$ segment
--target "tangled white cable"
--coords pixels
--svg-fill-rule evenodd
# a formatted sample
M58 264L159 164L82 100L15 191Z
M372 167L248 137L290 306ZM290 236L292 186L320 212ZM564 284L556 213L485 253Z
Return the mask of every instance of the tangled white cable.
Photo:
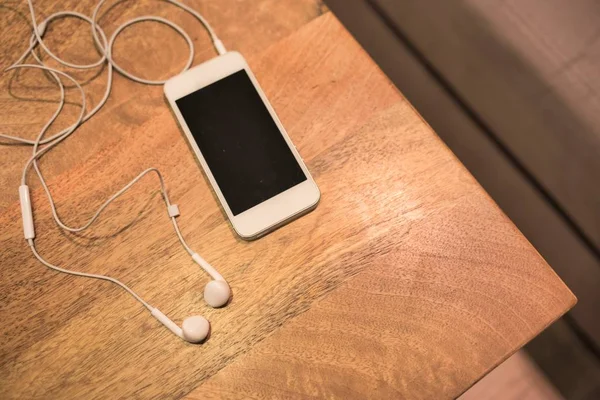
M124 193L147 174L151 172L156 173L159 179L161 192L176 233L182 245L196 263L208 273L212 279L205 287L204 296L207 303L213 307L221 307L229 301L231 294L229 286L222 276L207 262L190 248L182 236L176 219L179 215L179 208L170 202L162 175L156 168L150 168L144 171L105 201L85 224L80 227L71 227L64 223L59 216L51 193L38 164L40 158L72 134L84 123L100 110L109 97L112 85L113 68L121 74L134 81L146 84L159 85L165 82L149 80L138 77L126 71L116 63L112 57L112 50L116 37L127 27L136 23L147 21L155 21L169 26L182 35L187 42L190 50L189 58L182 72L188 69L193 62L194 48L191 38L182 28L167 19L156 16L144 16L128 20L117 28L108 40L102 28L97 24L98 14L105 0L100 0L94 10L91 18L83 14L72 11L60 11L49 16L38 25L32 0L27 0L33 26L33 32L27 49L19 59L4 71L27 68L47 71L56 82L60 90L60 102L55 112L41 130L35 140L30 140L3 134L0 137L23 144L33 146L32 153L23 170L19 191L25 237L34 256L43 264L56 271L77 276L109 281L121 287L147 308L151 314L176 335L189 342L196 343L202 341L207 337L209 330L208 321L200 316L190 317L183 321L182 329L156 308L151 306L125 284L109 276L79 272L59 267L48 262L37 252L34 242L35 234L33 215L27 181L28 170L33 166L49 201L53 217L60 228L70 232L80 232L86 230L93 224L108 205ZM88 22L97 48L102 55L98 61L86 65L70 63L57 56L44 44L43 37L50 21L65 17L75 17ZM39 45L52 59L65 66L78 69L91 69L107 63L107 84L103 97L96 106L86 112L86 102L85 93L81 85L69 74L46 65L33 50ZM50 137L44 138L45 134L61 112L65 103L65 89L60 77L70 80L80 92L82 104L78 118L73 124ZM224 54L226 50L207 21L193 9L175 0L164 0L192 14L206 29L218 54ZM23 62L30 54L38 64L29 64Z

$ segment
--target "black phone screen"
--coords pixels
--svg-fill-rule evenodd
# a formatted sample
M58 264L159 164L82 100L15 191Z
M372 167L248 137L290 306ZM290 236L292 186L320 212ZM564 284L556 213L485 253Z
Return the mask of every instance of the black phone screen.
M305 175L245 70L241 70L175 101L233 214L237 215L306 180Z

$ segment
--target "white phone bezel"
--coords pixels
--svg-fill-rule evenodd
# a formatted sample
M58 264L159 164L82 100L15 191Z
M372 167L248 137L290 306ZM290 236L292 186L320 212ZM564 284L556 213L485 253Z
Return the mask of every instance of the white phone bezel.
M210 60L168 80L164 86L164 91L170 105L188 141L211 184L234 229L241 238L249 240L259 237L290 220L310 210L316 206L320 198L319 190L302 159L296 149L245 60L238 52L229 52ZM307 179L299 184L239 214L234 216L179 109L176 104L176 100L241 70L245 70L278 128Z

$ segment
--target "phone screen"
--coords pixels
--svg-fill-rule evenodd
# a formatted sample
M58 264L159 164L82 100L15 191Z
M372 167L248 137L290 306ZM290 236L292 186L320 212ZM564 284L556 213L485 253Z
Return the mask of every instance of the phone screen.
M308 179L305 175L245 70L241 70L175 101L233 214L237 215L292 187Z

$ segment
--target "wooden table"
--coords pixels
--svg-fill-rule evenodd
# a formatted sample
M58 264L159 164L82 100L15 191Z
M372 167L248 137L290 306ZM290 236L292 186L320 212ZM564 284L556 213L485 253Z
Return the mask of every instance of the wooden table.
M181 206L180 227L194 249L215 265L230 282L235 296L226 309L212 310L202 302L202 290L207 278L180 248L158 194L157 180L150 177L111 207L89 234L74 236L57 230L38 184L32 185L39 251L52 262L81 270L105 273L123 280L178 322L188 315L203 314L212 322L213 334L204 345L189 345L173 337L124 292L108 284L56 274L34 260L22 238L17 195L19 172L31 149L18 146L0 146L2 201L0 205L0 320L0 398L240 398L454 398L572 307L575 297L332 15L327 13L295 31L319 11L317 2L285 2L296 11L270 1L261 2L289 13L274 35L256 35L257 47L250 34L267 26L237 19L233 1L196 5L214 23L227 45L244 53L322 191L322 201L315 211L258 241L247 243L236 239L167 107L160 87L146 87L117 76L110 100L102 111L42 162L61 215L71 224L79 224L110 194L146 167L156 166L164 173L172 200ZM12 81L3 75L0 108L2 131L31 137L53 111L54 104L34 99L57 99L56 91L43 75L31 71ZM177 71L184 60L185 43L164 27L148 23L149 32L140 39L134 27L117 42L116 56L128 67L152 77ZM85 25L66 20L50 27L48 41L69 60L94 60ZM14 27L3 39L3 67L22 50L28 27L18 13L3 6L0 13ZM124 19L156 4L121 3L108 13ZM93 101L99 98L106 77L102 72L85 87ZM192 38L206 48L207 40L197 26ZM63 126L78 110L72 105L61 119ZM259 6L248 18L258 21L266 12ZM195 22L182 16L184 28L191 30ZM92 6L71 2L88 15ZM151 51L156 42L170 45L161 51ZM198 62L211 56L207 51L197 55Z

